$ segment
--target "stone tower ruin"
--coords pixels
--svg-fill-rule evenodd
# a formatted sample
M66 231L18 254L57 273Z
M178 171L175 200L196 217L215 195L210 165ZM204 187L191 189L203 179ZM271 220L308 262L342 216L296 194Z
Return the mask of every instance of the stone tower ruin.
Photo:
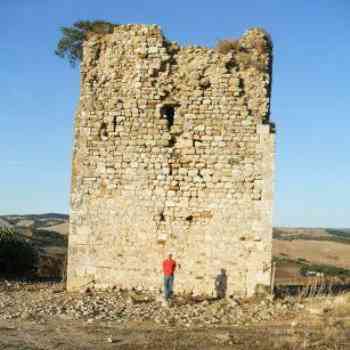
M99 288L114 286L125 288L139 287L159 290L162 286L161 260L171 251L180 266L176 275L175 292L215 293L214 280L224 269L227 277L227 294L252 295L257 284L270 285L270 275L272 234L272 206L274 163L274 126L269 122L272 54L270 41L264 30L251 29L236 42L223 42L220 49L197 47L182 47L166 39L157 25L119 25L109 34L91 34L84 44L84 58L81 64L81 95L75 123L67 284L68 290L75 290L92 283Z

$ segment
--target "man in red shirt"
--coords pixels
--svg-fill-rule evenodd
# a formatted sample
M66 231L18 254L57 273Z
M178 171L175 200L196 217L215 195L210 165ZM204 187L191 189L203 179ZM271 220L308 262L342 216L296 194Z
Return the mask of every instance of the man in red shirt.
M164 289L165 299L168 301L173 294L174 273L176 268L176 264L175 260L172 259L172 254L169 254L167 260L166 258L163 262L164 283Z

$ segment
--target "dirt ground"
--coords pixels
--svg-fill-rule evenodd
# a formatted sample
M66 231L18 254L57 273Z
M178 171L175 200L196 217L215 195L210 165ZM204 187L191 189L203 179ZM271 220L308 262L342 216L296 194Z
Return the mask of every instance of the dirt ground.
M155 302L132 303L129 294L122 297L119 292L67 293L63 291L61 284L33 283L11 283L4 281L0 290L0 349L39 350L93 350L123 349L176 350L194 349L207 350L231 349L244 350L263 350L282 349L295 350L304 349L331 350L350 349L350 293L306 297L302 295L278 297L272 299L268 296L262 299L254 298L245 301L242 299L234 308L226 306L225 312L235 316L230 323L199 324L199 320L210 311L209 315L219 316L227 302L223 300L210 303L204 300L198 304L163 306ZM180 313L185 313L195 321L195 310L205 310L201 317L197 315L197 322L171 323L165 322ZM100 319L84 312L95 304L93 314L97 316L102 313L104 318ZM169 314L157 322L156 317L165 312ZM117 311L120 302L124 307L124 312ZM107 318L117 312L117 320ZM59 305L67 311L58 312ZM227 315L221 320L225 323ZM73 306L72 313L67 312ZM263 318L264 314L272 317ZM243 314L234 312L240 310Z
M38 314L28 318L25 313L16 318L0 319L0 350L52 350L56 349L77 350L141 349L158 350L162 349L171 350L220 350L230 349L245 350L249 349L260 350L285 349L292 350L306 349L331 350L350 349L350 293L307 298L299 296L295 297L276 298L268 308L274 305L290 306L289 311L285 313L276 313L272 319L257 321L258 315L251 314L251 318L256 318L251 325L212 325L208 326L184 325L171 326L165 323L157 324L154 319L135 320L131 319L122 324L118 321L85 317L73 320L65 315L50 315L49 309L43 308L63 293L53 294L50 300L45 295L51 295L51 291L45 292L33 284L26 287L3 289L0 293L2 300L2 311L5 316L6 309L13 309L16 305L23 305L25 299L39 305ZM250 303L250 307L259 302L254 299ZM168 312L175 312L177 307L171 307ZM139 306L130 304L130 310ZM97 293L96 297L101 303L102 299ZM67 293L67 298L74 297ZM85 298L83 294L77 298ZM41 308L46 311L42 315Z
M88 324L81 321L60 321L57 320L43 324L23 321L0 321L0 349L33 350L48 350L59 349L76 350L133 349L168 349L172 350L199 349L203 350L236 349L241 350L254 349L258 350L269 349L350 349L350 329L343 329L335 331L332 335L325 336L324 329L321 325L310 326L306 328L301 325L297 327L280 324L268 324L252 327L230 327L187 329L151 327L144 324L121 327L111 322L100 322L92 324Z
M162 306L156 302L131 303L129 293L124 300L117 292L72 294L63 291L60 284L24 284L5 281L0 289L0 349L33 350L93 350L123 349L176 350L194 349L207 350L231 349L244 350L250 349L259 350L284 349L295 350L304 349L331 350L350 349L350 293L335 295L316 296L311 298L300 295L295 297L289 296L271 298L267 295L264 299L253 298L243 303L243 299L234 307L228 307L225 300L208 303L204 300L198 304ZM165 321L179 313L186 313L195 320L195 310L205 310L203 317L210 310L210 315L219 316L225 304L227 312L240 318L244 321L236 324L235 319L230 323L203 324L197 323L168 323ZM125 307L124 316L119 312L116 320L107 318L118 308L119 302ZM83 312L95 304L94 315L103 312L105 318L99 319ZM66 312L58 313L59 304L67 310L74 306L72 313ZM155 318L164 312L169 313L159 324ZM265 319L261 315L272 315ZM234 312L240 309L244 314ZM116 304L110 304L115 299Z

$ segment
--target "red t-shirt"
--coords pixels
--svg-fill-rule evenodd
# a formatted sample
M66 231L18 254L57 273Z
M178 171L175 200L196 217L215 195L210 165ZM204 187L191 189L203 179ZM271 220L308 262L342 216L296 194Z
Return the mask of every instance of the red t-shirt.
M170 259L167 259L163 261L163 271L165 276L172 276L174 274L176 267L176 262L174 260Z

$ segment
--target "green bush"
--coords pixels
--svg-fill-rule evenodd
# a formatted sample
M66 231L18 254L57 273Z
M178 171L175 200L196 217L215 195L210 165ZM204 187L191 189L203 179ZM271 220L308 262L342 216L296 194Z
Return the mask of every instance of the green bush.
M62 58L67 58L71 65L75 66L76 62L83 60L83 43L87 38L88 33L92 33L103 34L112 33L115 25L104 21L99 20L95 21L79 21L74 23L72 27L61 27L62 36L57 45L55 52L55 54Z
M35 273L37 268L38 262L38 254L35 248L28 242L20 236L12 229L4 228L0 228L0 272L7 275L18 275L22 276Z

